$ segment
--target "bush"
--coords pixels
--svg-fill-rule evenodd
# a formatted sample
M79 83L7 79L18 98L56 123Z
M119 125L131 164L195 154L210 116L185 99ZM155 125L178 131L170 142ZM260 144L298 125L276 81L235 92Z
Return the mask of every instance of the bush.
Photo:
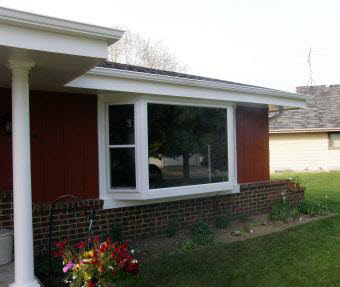
M201 219L200 219L192 226L192 230L193 242L199 245L210 245L213 241L214 234L211 228L208 223Z
M216 215L215 222L215 227L218 229L222 229L226 228L230 226L230 219L228 215L218 215L217 217Z
M324 205L319 202L314 202L305 200L299 204L299 211L303 214L304 214L308 215L312 217L315 216L328 214L330 212L329 208L325 205Z
M198 246L193 240L189 239L187 240L185 240L180 243L179 248L179 252L186 253L194 249Z
M167 237L171 237L175 236L175 235L177 232L178 228L177 224L175 220L170 220L168 223L167 227L166 232Z

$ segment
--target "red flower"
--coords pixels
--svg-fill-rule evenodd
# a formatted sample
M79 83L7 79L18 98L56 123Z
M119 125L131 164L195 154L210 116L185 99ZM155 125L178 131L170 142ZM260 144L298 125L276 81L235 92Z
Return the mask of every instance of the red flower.
M85 244L87 243L83 241L78 243L75 245L76 248L81 249L85 249L87 244Z
M132 261L128 266L128 272L133 273L131 274L136 274L138 273L139 265L137 261L136 262Z
M91 281L88 281L88 287L96 287L96 284Z

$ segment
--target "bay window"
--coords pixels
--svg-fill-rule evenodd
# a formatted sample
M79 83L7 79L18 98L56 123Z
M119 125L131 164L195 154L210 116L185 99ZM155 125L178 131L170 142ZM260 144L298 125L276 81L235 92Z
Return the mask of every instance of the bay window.
M181 196L213 192L232 192L235 185L234 119L234 113L232 105L194 102L167 102L149 97L122 99L120 102L117 98L113 100L106 96L103 100L99 101L99 131L100 189L101 197L119 200L142 200Z

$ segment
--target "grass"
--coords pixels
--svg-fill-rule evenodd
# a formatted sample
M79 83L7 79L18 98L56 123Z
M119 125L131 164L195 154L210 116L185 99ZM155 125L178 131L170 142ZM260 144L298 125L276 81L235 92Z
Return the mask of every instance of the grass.
M282 232L254 239L227 244L217 244L201 249L192 251L186 254L166 255L155 262L151 262L142 266L140 275L135 279L126 282L121 286L145 286L149 287L156 286L196 287L203 286L278 286L309 286L339 286L340 278L340 215L336 217L320 220L293 228ZM302 183L306 188L306 199L323 202L340 214L340 176L340 172L333 172L329 173L307 173L299 174ZM292 174L280 174L274 178L286 178Z

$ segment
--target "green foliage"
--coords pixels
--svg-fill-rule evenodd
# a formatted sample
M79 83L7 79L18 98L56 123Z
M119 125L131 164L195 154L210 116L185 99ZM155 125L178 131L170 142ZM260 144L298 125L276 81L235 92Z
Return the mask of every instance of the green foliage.
M212 244L214 236L214 233L208 223L201 219L199 219L192 227L192 235L194 243L195 243L199 245L208 245Z
M230 226L230 219L228 215L217 215L215 218L215 227L218 229L224 229Z
M305 214L311 216L311 217L321 215L325 215L329 213L330 211L328 207L319 202L314 202L306 200L302 201L299 206L299 211L303 214Z
M293 221L297 221L300 217L300 213L299 208L295 207L293 209L292 207L290 214L293 220Z
M120 225L116 223L117 224L113 224L110 230L109 235L112 241L115 242L120 242L122 240L121 237L121 227Z
M189 239L187 240L185 240L180 243L179 248L179 252L182 253L187 253L194 249L198 247L198 244L193 241L195 240Z
M271 211L269 214L269 220L274 221L279 221L288 222L288 220L291 214L291 210L292 208L290 204L282 199L281 197L273 206Z
M171 237L175 236L178 230L178 225L176 221L177 220L170 220L168 223L167 227L166 232L167 237Z

